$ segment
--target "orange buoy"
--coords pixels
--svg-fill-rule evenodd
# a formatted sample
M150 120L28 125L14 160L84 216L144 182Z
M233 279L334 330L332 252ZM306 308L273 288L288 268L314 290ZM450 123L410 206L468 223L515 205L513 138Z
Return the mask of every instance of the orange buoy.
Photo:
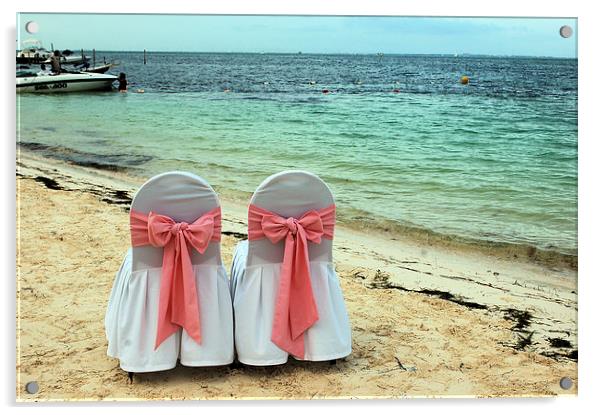
M461 84L466 85L469 83L469 77L467 76L462 76L460 80Z

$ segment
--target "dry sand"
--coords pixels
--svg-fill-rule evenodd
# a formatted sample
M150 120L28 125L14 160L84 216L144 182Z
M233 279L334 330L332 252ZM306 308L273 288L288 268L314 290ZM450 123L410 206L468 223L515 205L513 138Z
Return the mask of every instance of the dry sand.
M577 394L577 279L576 270L548 268L538 264L469 251L416 243L384 234L373 234L337 227L334 256L352 325L353 353L332 367L329 363L289 361L285 366L260 368L248 367L190 368L180 366L170 371L137 375L131 385L115 359L107 357L103 321L107 302L116 272L129 243L127 206L141 179L78 167L20 152L17 175L18 203L18 278L17 401L80 400L311 398L423 397L442 396L530 396L573 395ZM223 200L223 258L228 268L235 243L245 236L245 205ZM41 388L35 396L25 393L24 384L36 380ZM566 375L575 382L568 392L559 387L559 380Z

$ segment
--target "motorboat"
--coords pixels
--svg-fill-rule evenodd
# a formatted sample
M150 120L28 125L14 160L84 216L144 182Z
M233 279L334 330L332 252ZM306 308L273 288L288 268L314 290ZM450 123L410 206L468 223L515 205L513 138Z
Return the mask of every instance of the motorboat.
M44 49L24 49L18 52L17 51L16 63L19 64L42 64L40 63L50 64L52 53ZM73 55L66 56L64 55L60 55L60 63L63 65L79 65L89 60L89 56Z
M51 52L47 50L42 46L41 42L35 39L27 39L22 42L22 49L17 52L16 61L17 64L26 64L41 63L49 59L52 54Z
M53 93L110 90L113 84L118 78L114 75L89 72L71 72L56 74L51 74L44 72L35 73L22 71L16 78L16 89L17 93Z
M112 68L116 67L120 65L120 61L113 61L109 63L104 63L99 65L93 66L88 65L90 64L84 64L81 70L83 72L101 73L105 73Z
M51 59L53 52L44 48L39 40L31 38L22 41L21 45L22 47L20 51L17 51L16 60L16 64L32 64L51 63ZM87 62L90 58L83 53L79 54L67 49L60 52L60 63L63 65L78 65Z
M98 65L94 67L83 68L82 70L83 72L92 73L97 73L101 74L105 73L113 67L115 66L111 64L104 64L102 65Z

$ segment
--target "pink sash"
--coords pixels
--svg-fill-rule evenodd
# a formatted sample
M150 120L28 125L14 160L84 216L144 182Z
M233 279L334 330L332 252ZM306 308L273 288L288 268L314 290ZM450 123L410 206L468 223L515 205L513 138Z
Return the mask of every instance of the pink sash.
M278 347L296 357L303 359L305 354L304 343L304 334L319 318L311 283L308 249L308 240L319 245L322 237L333 239L335 216L335 204L322 209L309 211L305 213L298 219L290 217L284 218L274 213L251 204L248 213L249 241L264 238L268 238L274 244L285 238L285 248L280 277L280 281L275 308L271 339Z
M221 235L221 209L218 207L203 215L191 224L183 222L177 223L170 217L153 213L146 214L131 210L130 218L131 242L133 247L150 245L163 248L163 256L157 331L155 349L166 339L182 327L197 343L201 343L200 313L195 279L190 256L190 246L203 254L211 241L220 241Z

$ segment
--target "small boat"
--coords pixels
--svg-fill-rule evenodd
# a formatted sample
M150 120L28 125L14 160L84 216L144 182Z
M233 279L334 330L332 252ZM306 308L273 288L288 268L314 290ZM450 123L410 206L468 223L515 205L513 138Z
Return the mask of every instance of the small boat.
M104 65L99 65L95 67L84 68L82 71L84 72L91 73L96 73L103 74L105 73L115 65L109 64L102 64Z
M41 43L41 42L35 39L27 39L22 42L22 49L17 52L16 61L17 64L24 64L41 63L45 61L50 57L52 53L44 48Z
M55 75L53 74L37 74L27 73L17 77L16 82L16 89L17 93L55 93L106 90L110 90L117 77L113 75L84 72L69 72Z
M92 67L89 66L87 67L84 66L81 70L84 72L93 73L105 73L112 68L120 65L120 61L113 61L109 63L103 63L103 64Z

